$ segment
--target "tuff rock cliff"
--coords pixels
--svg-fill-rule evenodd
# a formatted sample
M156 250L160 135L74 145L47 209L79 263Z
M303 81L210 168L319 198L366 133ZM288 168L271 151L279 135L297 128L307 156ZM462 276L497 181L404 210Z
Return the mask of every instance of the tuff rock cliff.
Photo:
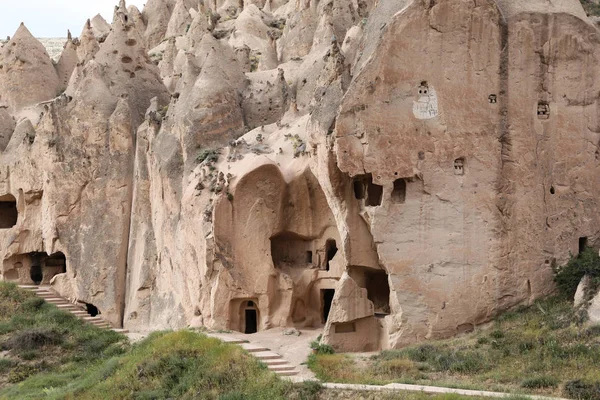
M59 61L53 64L43 47L23 25L0 50L0 256L3 279L50 284L63 296L95 306L113 325L141 331L189 326L250 332L283 326L324 328L323 341L341 350L359 351L393 347L468 331L503 311L553 292L552 266L562 263L584 243L600 245L600 32L575 0L323 0L149 0L143 11L119 3L111 26L98 15L86 23L79 38L69 37Z

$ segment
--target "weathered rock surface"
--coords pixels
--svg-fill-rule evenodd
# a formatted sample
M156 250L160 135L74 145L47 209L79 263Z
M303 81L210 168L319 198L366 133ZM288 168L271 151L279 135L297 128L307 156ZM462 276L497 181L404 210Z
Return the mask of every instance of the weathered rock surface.
M574 305L575 309L580 310L587 316L589 324L600 324L600 293L592 294L590 300L587 291L592 289L589 287L590 283L590 277L586 275L582 279L577 288L574 299Z
M577 0L519 2L515 0L378 1L214 0L149 0L142 12L120 1L111 26L98 16L86 23L80 38L68 40L59 63L54 66L43 48L23 27L0 50L0 252L3 278L29 283L42 276L64 296L96 306L113 324L140 331L191 326L251 332L276 327L324 327L323 340L340 350L362 351L389 348L465 332L513 307L553 292L552 265L564 263L584 237L591 246L600 246L600 62L600 31L586 16Z

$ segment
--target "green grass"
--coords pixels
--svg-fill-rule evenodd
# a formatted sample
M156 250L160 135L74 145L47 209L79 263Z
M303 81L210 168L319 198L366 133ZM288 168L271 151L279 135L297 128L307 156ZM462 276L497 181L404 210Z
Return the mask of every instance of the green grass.
M502 391L514 393L539 394L578 397L573 393L595 393L593 389L600 386L600 327L586 327L580 324L580 320L569 301L557 297L540 301L529 307L506 313L497 320L491 329L481 331L456 339L432 342L399 350L387 350L367 359L341 354L327 355L310 355L309 366L321 380L344 383L384 384L395 382ZM600 399L600 390L597 397L580 396L581 398Z
M125 336L89 325L9 283L0 282L0 347L10 355L0 359L0 399L168 399L273 400L282 399L314 400L322 388L319 383L311 382L297 385L281 380L261 363L238 346L227 344L190 330L174 332L156 332L138 344L131 345Z

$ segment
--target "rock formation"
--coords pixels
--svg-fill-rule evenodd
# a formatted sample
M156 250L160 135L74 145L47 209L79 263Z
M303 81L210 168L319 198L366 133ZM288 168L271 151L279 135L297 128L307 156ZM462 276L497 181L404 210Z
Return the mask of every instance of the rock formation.
M3 279L51 283L62 296L93 305L114 325L141 331L192 326L253 332L278 327L324 329L323 341L340 350L363 351L390 348L466 332L506 310L553 292L552 265L563 264L582 242L600 246L600 67L600 33L576 0L519 2L515 0L378 0L266 0L149 0L142 12L120 1L111 26L98 16L87 22L79 39L70 38L56 66L23 25L0 50L0 256Z

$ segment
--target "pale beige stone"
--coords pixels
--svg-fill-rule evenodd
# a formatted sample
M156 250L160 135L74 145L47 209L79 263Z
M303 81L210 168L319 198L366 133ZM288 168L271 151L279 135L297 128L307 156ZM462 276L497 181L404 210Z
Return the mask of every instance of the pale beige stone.
M506 310L554 292L552 265L563 265L585 237L590 246L600 245L598 94L600 90L597 31L576 0L518 2L511 0L476 2L464 0L429 1L253 0L149 0L142 13L120 1L111 26L98 17L87 23L77 46L68 43L57 72L45 52L23 27L0 51L0 196L17 209L17 222L0 231L1 277L29 283L33 253L65 254L67 270L50 278L55 289L67 298L96 305L110 322L137 331L191 327L245 331L290 328L323 328L323 341L342 351L371 351L466 333ZM19 54L32 62L24 69Z

